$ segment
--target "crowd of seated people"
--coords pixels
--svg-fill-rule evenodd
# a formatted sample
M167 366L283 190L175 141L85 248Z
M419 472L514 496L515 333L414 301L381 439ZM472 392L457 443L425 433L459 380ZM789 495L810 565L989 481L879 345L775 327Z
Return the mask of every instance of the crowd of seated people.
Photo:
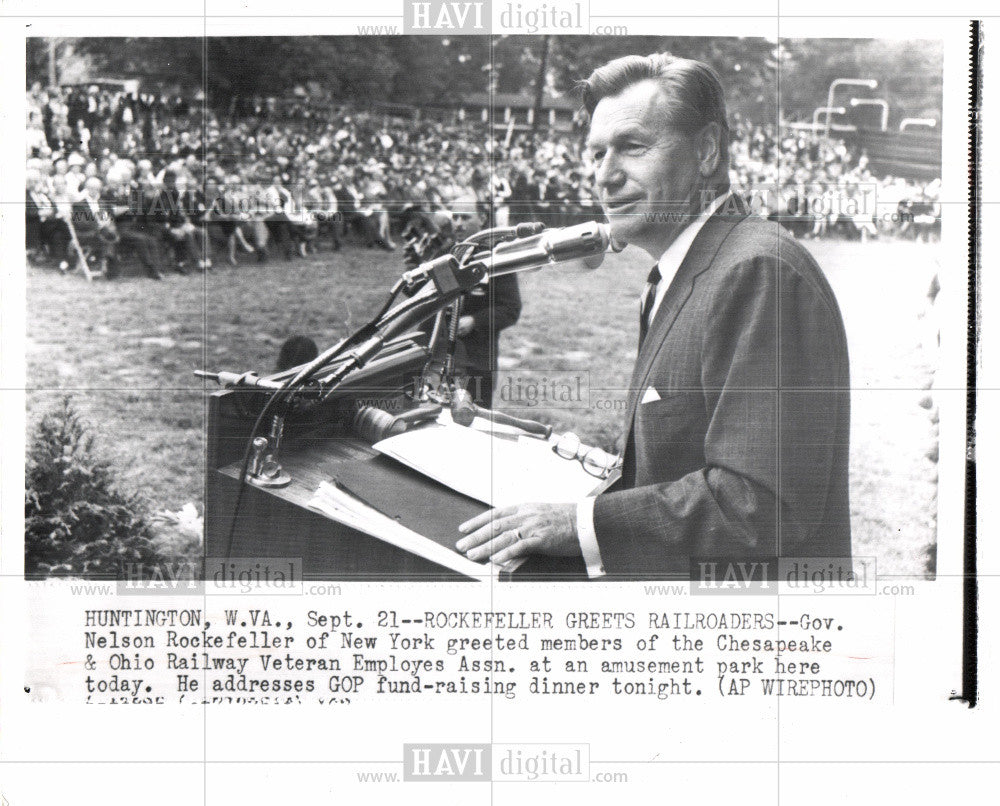
M490 131L478 122L397 117L336 106L257 99L237 100L221 113L190 99L93 87L44 89L37 85L28 91L26 220L28 257L67 269L83 258L111 279L131 253L152 278L169 269L184 272L210 269L213 262L305 257L320 248L339 249L346 239L371 248L394 249L409 216L415 212L446 212L458 230L531 221L559 227L602 216L593 190L593 167L587 160L579 132ZM933 237L939 225L938 181L920 184L899 178L872 176L864 153L855 158L842 143L737 120L732 132L732 185L761 213L777 219L801 237Z
M918 182L898 176L873 174L866 152L853 155L843 141L813 137L809 133L790 129L779 133L773 125L759 126L737 119L733 132L731 151L734 185L746 194L755 210L782 223L798 237L806 239L832 237L862 241L882 237L900 237L929 241L940 237L940 179Z

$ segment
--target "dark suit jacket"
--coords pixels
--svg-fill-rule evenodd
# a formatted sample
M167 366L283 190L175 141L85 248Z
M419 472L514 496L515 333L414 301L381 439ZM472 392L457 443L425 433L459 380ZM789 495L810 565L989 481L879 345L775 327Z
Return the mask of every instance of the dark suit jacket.
M178 227L189 222L189 218L184 196L177 187L171 188L164 187L152 200L145 212L144 218L147 223L169 227Z
M510 209L512 223L518 223L534 221L536 213L537 187L534 183L530 181L528 175L518 171L513 180L511 194L508 202Z
M55 215L55 208L49 197L41 193L33 194L31 190L26 190L26 204L25 209L26 219L36 221L40 220L43 214L43 212L49 219Z
M105 210L98 206L97 214L86 200L80 200L73 203L71 210L73 224L79 237L84 238L96 235L101 228L109 223Z
M701 229L658 309L639 354L630 386L626 424L627 439L621 483L595 500L594 525L606 573L628 578L688 574L690 557L848 557L851 551L848 497L849 373L846 339L839 309L830 287L811 255L774 223L747 216L743 203L732 197Z
M457 357L468 375L491 375L496 371L500 331L516 323L521 311L521 300L517 276L512 274L495 278L486 284L477 286L463 296L462 314L472 316L474 323L472 333L460 339Z

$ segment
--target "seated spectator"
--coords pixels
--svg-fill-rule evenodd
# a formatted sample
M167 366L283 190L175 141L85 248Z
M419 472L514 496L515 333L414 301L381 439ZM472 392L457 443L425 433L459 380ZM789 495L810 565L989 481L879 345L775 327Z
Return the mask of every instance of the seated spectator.
M237 265L236 252L238 246L248 253L255 253L255 249L247 240L243 230L250 218L248 196L239 176L232 175L219 182L213 182L208 186L206 195L209 209L207 215L210 231L216 231L226 245L228 261L233 266Z
M186 259L203 270L210 268L211 262L204 256L206 252L198 242L199 229L192 220L185 205L185 198L177 184L177 173L171 169L164 171L162 189L155 197L145 213L145 219L149 227L159 227L162 236L170 246L180 250L180 256L176 263L177 272L184 274Z
M133 188L128 171L113 175L117 182L109 183L101 200L113 217L118 235L118 244L117 259L109 265L107 279L114 279L120 272L120 258L123 251L130 250L138 257L147 275L153 279L161 280L159 253L157 241L146 232L144 211L139 203L137 189Z
M331 238L332 248L337 251L341 248L342 220L337 196L334 190L335 175L327 175L325 183L321 184L318 178L314 176L310 181L307 197L317 221L317 239L327 235Z
M109 263L113 265L116 261L115 249L119 238L114 220L107 209L101 202L102 182L94 176L84 182L83 192L79 200L72 205L70 229L80 246L91 251L90 257L96 263L98 273L107 275Z
M58 217L56 206L50 195L41 173L36 170L28 173L27 181L25 215L26 237L26 248L29 259L33 262L40 262L47 257L59 254L61 258L65 253L65 243L68 238L68 233L62 238L58 233L66 228L65 222Z
M289 221L289 228L295 249L300 256L306 258L313 250L318 231L318 222L314 212L309 203L309 195L310 187L318 187L318 182L313 176L312 185L298 183L290 193L289 201L286 208Z
M284 253L286 260L290 260L293 253L293 241L291 231L289 213L291 209L291 194L285 186L282 174L278 172L274 172L271 177L271 182L266 188L263 195L263 220L270 238ZM267 252L265 247L262 259L266 260Z
M130 94L116 88L43 88L37 84L28 91L26 147L30 179L26 187L26 221L32 258L65 257L67 207L78 201L84 181L98 178L117 193L119 172L128 173L131 191L141 190L147 205L162 194L178 196L171 207L117 219L122 244L143 258L149 244L132 235L146 233L178 253L178 264L209 267L207 233L211 231L233 264L238 249L254 249L264 261L269 239L288 255L310 253L321 240L339 249L345 231L357 230L364 244L389 249L413 212L447 211L461 230L540 220L552 227L602 217L594 195L593 166L584 158L578 133L543 130L495 132L470 117L451 121L404 118L316 103L310 98L236 98L227 114L206 109L200 99L157 93ZM816 136L793 126L757 125L736 115L731 138L731 179L735 193L765 193L767 211L801 237L867 238L891 235L932 239L940 226L940 207L932 184L872 175L867 153L854 154L844 141ZM875 189L880 210L849 211L844 206L847 185ZM229 193L214 186L237 177L244 208L237 221L220 208ZM174 174L174 191L168 190L167 172ZM289 193L290 176L301 186Z

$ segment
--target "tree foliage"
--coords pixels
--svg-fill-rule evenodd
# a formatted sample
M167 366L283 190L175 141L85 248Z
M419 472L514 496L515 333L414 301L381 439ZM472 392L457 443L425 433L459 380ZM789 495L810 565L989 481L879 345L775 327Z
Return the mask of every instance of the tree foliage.
M28 453L25 483L25 574L29 577L59 575L117 577L125 566L133 564L151 566L162 559L155 547L143 505L136 497L123 494L117 489L111 466L95 454L92 436L67 396L60 406L43 417Z
M889 103L890 119L894 125L903 117L932 117L940 119L942 104L942 79L943 49L940 41L918 40L881 40L811 39L807 40L788 40L782 43L781 68L782 94L786 115L808 117L816 107L826 105L829 86L837 78L875 79L879 84L873 91L863 87L844 87L836 90L834 105L849 108L850 97L886 99Z
M499 92L532 92L537 81L543 36L508 36L485 37L325 37L93 38L60 41L61 52L89 58L94 75L141 79L145 87L189 90L204 89L213 105L223 107L235 96L282 96L301 86L323 96L361 104L377 100L415 103L438 102L494 87ZM816 107L825 104L830 81L839 77L875 78L880 84L874 92L856 91L852 94L887 99L895 117L940 115L942 52L940 42L828 39L778 41L763 38L651 36L611 37L552 37L545 81L556 91L568 93L599 64L625 54L665 52L709 62L722 77L732 110L759 121L777 120L779 111L787 118L809 118ZM45 40L29 40L27 56L28 82L46 79L47 53Z

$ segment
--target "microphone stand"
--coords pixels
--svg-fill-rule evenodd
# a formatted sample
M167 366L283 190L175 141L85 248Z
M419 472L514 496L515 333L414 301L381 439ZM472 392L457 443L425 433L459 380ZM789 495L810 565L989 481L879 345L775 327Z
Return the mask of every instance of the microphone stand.
M318 393L320 402L327 400L352 372L363 367L378 354L387 342L405 333L446 308L475 286L490 272L499 277L504 274L536 270L546 265L602 251L607 247L606 226L592 223L553 232L553 241L538 233L544 228L536 224L520 225L516 228L496 228L478 233L456 247L461 256L450 253L426 262L402 275L390 292L389 298L377 315L366 325L320 354L275 390L264 406L253 425L242 465L227 547L227 557L231 554L242 493L252 462L268 480L257 478L266 486L280 486L289 482L279 464L277 454L286 410L294 399L307 385L311 393ZM272 440L262 444L257 436L263 421L276 410L280 411L272 422ZM314 380L318 371L346 353L346 357L329 376L320 381ZM410 298L391 306L401 291L413 294ZM530 250L517 252L519 241L526 241ZM477 251L484 240L488 251Z
M347 354L347 358L323 384L325 390L321 391L320 402L327 400L350 373L362 367L377 355L387 341L411 329L450 305L478 283L486 275L486 268L481 262L463 265L451 254L425 264L429 280L414 297L404 301L387 311L374 326L374 332Z

